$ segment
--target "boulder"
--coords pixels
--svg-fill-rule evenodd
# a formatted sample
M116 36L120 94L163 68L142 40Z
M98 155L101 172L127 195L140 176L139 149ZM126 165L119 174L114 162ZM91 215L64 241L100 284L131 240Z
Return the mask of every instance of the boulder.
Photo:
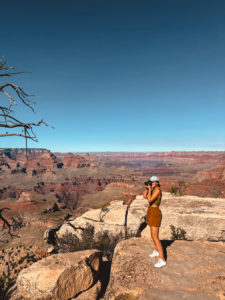
M86 250L70 253L60 254L56 254L43 259L33 264L28 268L24 269L19 273L16 284L18 293L22 299L49 300L59 300L71 298L88 289L97 281L98 277L99 268L102 261L102 253L97 250Z
M63 236L67 235L65 234L71 233L80 239L82 235L82 230L78 228L73 228L75 227L71 225L69 221L68 223L63 224L60 228L56 233L57 238L63 238Z
M136 300L177 299L215 300L224 299L225 293L225 259L224 244L221 242L195 241L187 241L179 240L168 242L163 244L166 258L167 258L167 265L159 269L154 267L154 263L159 259L155 258L150 258L149 255L154 248L153 243L147 239L141 238L131 238L131 239L120 241L115 248L111 269L109 282L104 299L109 300L123 299Z
M100 222L101 218L101 215L103 211L100 209L90 209L90 210L86 212L83 215L82 213L82 218L83 218L94 221L99 222Z
M101 221L108 225L114 225L125 226L126 224L127 205L112 205L114 206L110 206L108 210L104 211L103 212L101 216Z
M98 209L92 209L86 212L81 216L77 218L62 225L56 234L58 238L62 238L66 233L72 233L80 239L82 238L82 234L83 230L88 228L91 225L94 229L94 239L100 234L104 234L102 233L107 232L112 236L116 236L120 235L121 237L125 237L126 233L126 219L128 206L123 204L123 201L116 200L111 202L111 205L104 210Z
M125 226L113 224L108 224L104 222L97 222L90 219L83 218L82 216L81 216L70 222L75 228L85 229L89 227L89 226L93 226L94 230L94 238L96 238L98 234L102 234L107 231L110 235L114 236L121 235L125 238L125 234L126 230Z
M98 222L102 222L109 225L116 225L125 226L126 220L127 209L127 205L123 205L123 201L115 200L110 203L110 206L106 207L105 210L97 209L93 209L88 211L81 216L83 218L89 220Z

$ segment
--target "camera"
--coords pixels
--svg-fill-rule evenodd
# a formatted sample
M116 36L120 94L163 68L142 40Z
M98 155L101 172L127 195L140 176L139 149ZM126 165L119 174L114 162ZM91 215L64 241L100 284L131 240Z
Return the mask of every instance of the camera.
M144 184L147 186L152 186L152 182L149 180L150 181L146 181Z

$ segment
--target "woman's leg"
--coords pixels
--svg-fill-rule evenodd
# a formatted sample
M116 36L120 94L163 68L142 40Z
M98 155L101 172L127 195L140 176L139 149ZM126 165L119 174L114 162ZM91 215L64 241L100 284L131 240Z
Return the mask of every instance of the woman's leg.
M156 245L156 246L158 250L157 251L159 252L159 256L162 260L166 260L164 258L163 248L160 240L159 239L158 235L159 231L159 227L151 226L151 235L155 245Z
M151 225L150 227L150 231L151 237L153 241L155 250L159 252L158 249L157 245L156 245L153 232L152 227Z

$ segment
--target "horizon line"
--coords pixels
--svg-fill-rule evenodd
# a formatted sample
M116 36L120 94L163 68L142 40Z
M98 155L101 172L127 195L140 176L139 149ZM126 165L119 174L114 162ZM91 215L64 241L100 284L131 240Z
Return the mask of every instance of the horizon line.
M155 153L174 152L225 152L225 148L224 150L173 150L155 151L132 151L134 150L126 151L108 150L94 151L95 150L87 151L89 150L77 151L72 150L64 151L58 151L60 150L54 151L47 148L38 147L32 148L34 147L28 147L27 150L36 150L34 149L41 150L47 150L52 152L65 153L70 153L68 152L75 153L115 153ZM0 150L9 149L26 149L26 147L3 147L5 148L0 148Z

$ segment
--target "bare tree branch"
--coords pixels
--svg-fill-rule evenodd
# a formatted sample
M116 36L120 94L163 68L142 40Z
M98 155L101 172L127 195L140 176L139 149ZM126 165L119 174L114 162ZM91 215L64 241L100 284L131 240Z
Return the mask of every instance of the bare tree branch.
M17 94L18 98L34 112L34 111L33 107L29 104L29 102L33 104L37 104L35 102L30 100L28 97L34 95L29 95L25 93L22 87L11 83L7 83L1 86L0 87L0 92L2 92L10 99L10 103L9 108L14 104L12 103L16 104L16 100L5 90L8 86L9 87Z
M0 127L10 129L21 129L23 133L14 132L16 133L10 133L8 132L0 134L0 137L17 136L25 138L26 142L26 158L27 156L27 139L30 139L36 142L38 142L36 135L33 130L33 126L39 126L43 124L50 127L55 128L43 121L43 119L36 123L34 122L23 122L19 120L13 116L14 112L12 108L13 105L17 105L17 100L19 100L25 105L30 108L35 113L33 106L31 106L37 103L33 101L28 97L34 96L28 94L24 91L23 87L15 84L11 82L8 82L0 85L0 96L2 92L2 94L8 98L9 102L9 106L0 106L0 110L3 112L0 115ZM10 77L14 75L20 74L25 72L11 72L8 70L14 70L15 68L11 66L7 66L3 56L0 60L0 72L4 73L0 73L0 77ZM12 97L12 91L16 95Z

